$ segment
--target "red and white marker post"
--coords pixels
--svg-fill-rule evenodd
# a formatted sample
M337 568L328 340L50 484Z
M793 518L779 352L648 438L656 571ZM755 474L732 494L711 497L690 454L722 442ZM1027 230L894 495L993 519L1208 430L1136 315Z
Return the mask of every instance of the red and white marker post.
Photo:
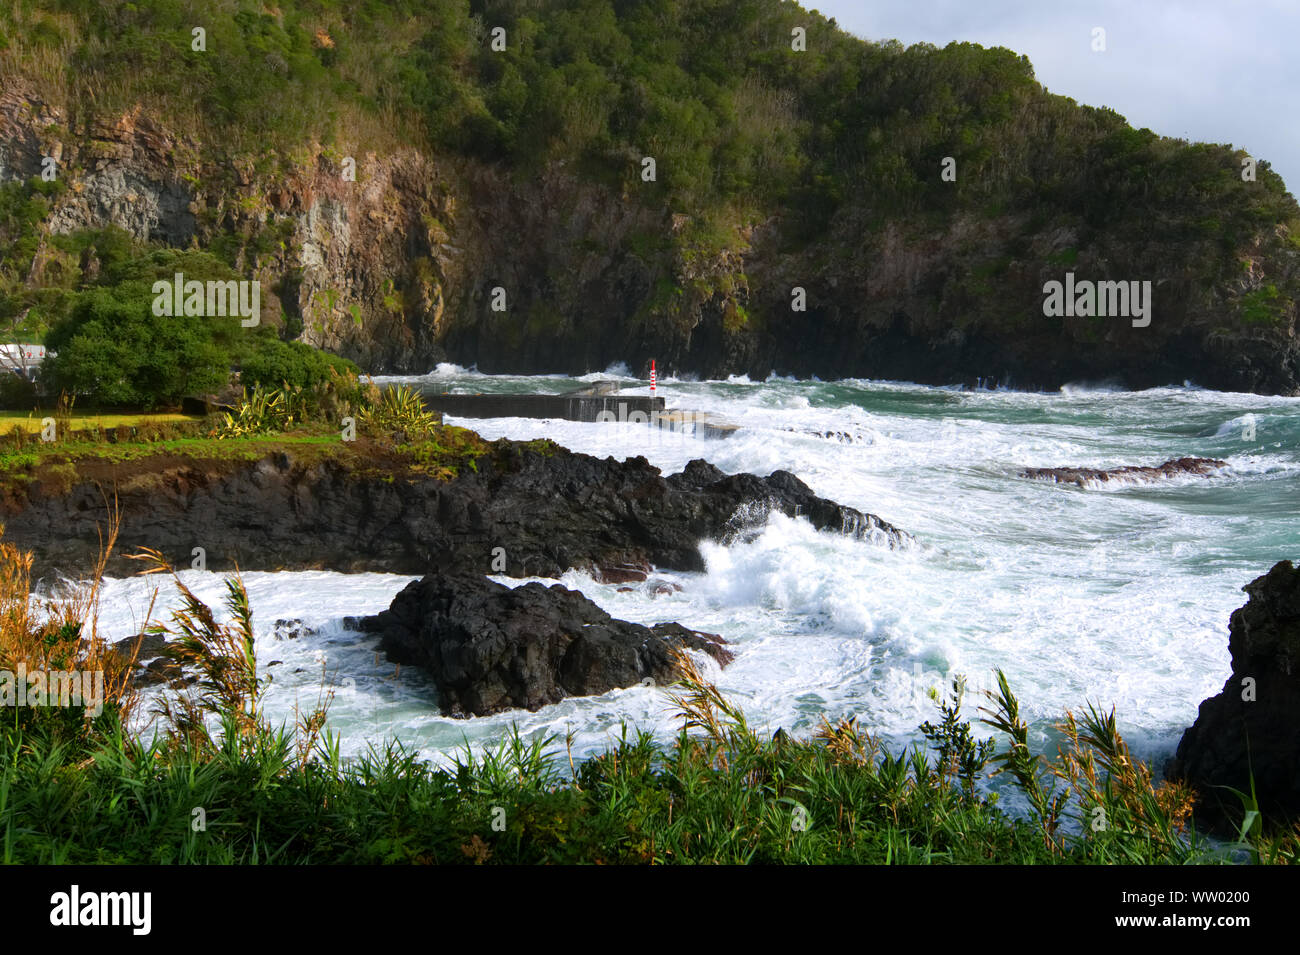
M656 392L656 369L655 360L652 358L650 377L650 389L651 397L654 397Z

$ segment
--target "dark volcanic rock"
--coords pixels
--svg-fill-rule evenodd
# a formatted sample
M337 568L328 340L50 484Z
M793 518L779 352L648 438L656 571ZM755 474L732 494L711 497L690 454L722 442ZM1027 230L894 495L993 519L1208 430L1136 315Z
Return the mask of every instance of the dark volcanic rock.
M1071 484L1084 487L1091 483L1144 483L1185 474L1208 476L1220 469L1227 467L1227 462L1221 460L1195 457L1185 457L1166 462L1156 467L1128 466L1104 470L1068 467L1026 469L1020 472L1019 477Z
M400 591L387 611L361 621L363 629L381 634L381 645L393 662L423 667L435 679L443 712L454 715L486 715L510 708L536 709L569 696L594 695L640 683L647 678L666 683L675 677L672 648L703 650L724 666L733 659L720 637L693 631L674 623L646 627L613 618L580 593L534 582L512 589L473 573L431 574Z
M277 640L293 640L302 637L314 636L317 631L304 625L302 619L277 619L274 623L272 633L273 638Z
M165 655L170 645L163 635L151 633L142 633L117 642L109 648L108 653L123 663L135 661L127 677L129 684L137 690L164 684L177 689L196 682L196 677L186 674L180 665Z
M643 582L647 580L652 568L643 562L632 564L606 565L598 565L593 572L593 578L601 583L619 584Z
M692 461L681 474L665 477L640 456L623 462L559 450L549 454L508 443L453 480L395 478L381 473L359 474L337 460L301 462L282 451L252 462L162 458L100 466L113 469L61 492L0 495L0 518L8 541L35 552L35 573L82 574L93 566L109 502L116 496L122 522L116 554L128 554L142 546L157 548L179 566L189 565L193 547L204 547L208 569L380 571L422 574L434 569L555 577L570 569L661 567L689 571L704 570L698 542L733 535L765 520L770 510L805 516L818 528L896 546L906 536L878 518L818 497L793 475L779 470L765 479L749 474L727 475L703 461ZM109 575L127 576L140 567L117 555L108 568Z
M1232 657L1232 673L1220 694L1201 703L1195 724L1185 732L1166 775L1190 781L1201 794L1197 817L1217 829L1230 832L1242 819L1242 808L1234 794L1214 786L1230 786L1249 794L1251 771L1264 819L1300 816L1300 571L1285 560L1243 588L1250 600L1231 615L1229 645Z

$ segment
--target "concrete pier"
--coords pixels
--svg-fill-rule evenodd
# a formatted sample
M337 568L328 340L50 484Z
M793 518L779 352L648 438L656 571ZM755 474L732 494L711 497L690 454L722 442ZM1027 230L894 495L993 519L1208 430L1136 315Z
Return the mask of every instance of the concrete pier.
M655 416L651 422L661 429L686 434L691 436L715 439L728 438L738 431L740 426L708 413L685 410L673 410Z
M620 395L618 383L601 381L564 394L448 394L435 391L433 385L417 388L427 409L443 414L469 418L497 418L501 417L550 418L583 422L611 421L649 424L663 430L704 438L727 438L739 429L738 425L708 413L682 409L667 411L663 397Z
M662 413L665 408L664 398L643 396L595 395L496 394L454 395L421 390L421 396L428 409L455 416L473 418L519 417L530 418L554 418L584 422L596 422L604 412L618 421L642 420L647 424L653 414Z

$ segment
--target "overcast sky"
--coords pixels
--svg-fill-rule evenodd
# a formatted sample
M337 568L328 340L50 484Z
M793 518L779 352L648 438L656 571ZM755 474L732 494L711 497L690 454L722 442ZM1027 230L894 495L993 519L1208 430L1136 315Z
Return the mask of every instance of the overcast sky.
M1038 80L1051 91L1089 105L1111 107L1135 126L1190 140L1229 143L1271 163L1293 194L1300 194L1300 114L1295 95L1300 89L1300 0L804 0L805 4L836 20L841 28L868 39L898 39L906 45L924 41L941 47L954 40L1006 47L1030 57ZM1093 28L1105 28L1106 52L1092 52Z

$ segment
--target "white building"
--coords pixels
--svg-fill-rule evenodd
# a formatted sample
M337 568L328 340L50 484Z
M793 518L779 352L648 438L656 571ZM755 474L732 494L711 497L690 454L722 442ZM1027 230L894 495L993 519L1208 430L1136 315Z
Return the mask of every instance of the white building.
M47 355L45 346L37 344L16 343L14 344L0 344L0 370L20 373L29 378L33 377Z

